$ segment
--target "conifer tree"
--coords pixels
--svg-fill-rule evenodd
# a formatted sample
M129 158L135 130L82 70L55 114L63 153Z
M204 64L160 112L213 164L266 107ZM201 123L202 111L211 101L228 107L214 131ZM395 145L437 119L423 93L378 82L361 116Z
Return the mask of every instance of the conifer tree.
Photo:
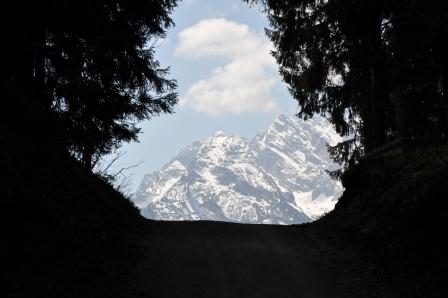
M266 31L275 46L274 56L280 67L280 72L292 95L298 101L300 109L298 116L306 119L318 113L329 119L339 133L348 139L328 150L335 160L347 167L356 163L361 156L399 138L426 138L430 137L445 138L448 130L447 71L446 45L448 5L443 0L381 0L377 1L347 0L253 1L249 3L261 2L268 16L271 28Z
M133 1L117 0L76 0L59 1L45 0L26 4L15 2L9 10L3 10L9 26L2 26L7 61L1 72L1 86L7 86L7 95L21 102L10 106L10 110L26 108L39 118L49 122L42 130L51 129L57 141L78 158L89 169L93 168L95 157L108 153L124 141L136 140L139 130L135 125L139 120L147 119L162 113L171 113L177 100L175 80L167 79L168 69L161 68L154 56L154 41L164 37L166 29L173 25L170 15L176 4L176 0L137 0Z

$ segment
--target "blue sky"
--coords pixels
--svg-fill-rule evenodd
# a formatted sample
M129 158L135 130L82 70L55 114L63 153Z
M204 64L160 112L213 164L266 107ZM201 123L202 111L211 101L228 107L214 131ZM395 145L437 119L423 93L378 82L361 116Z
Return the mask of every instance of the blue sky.
M183 0L172 16L177 26L168 31L166 40L158 40L157 57L163 67L171 66L170 77L177 79L180 102L172 115L163 115L140 124L142 130L139 143L124 144L120 150L126 153L114 167L119 168L142 162L139 166L131 169L128 173L133 175L133 189L139 184L144 174L151 173L159 169L187 145L193 142L207 137L219 130L249 138L268 126L280 113L291 115L295 112L296 104L289 94L278 73L278 67L268 52L273 48L263 31L268 25L266 18L258 7L251 7L239 0Z

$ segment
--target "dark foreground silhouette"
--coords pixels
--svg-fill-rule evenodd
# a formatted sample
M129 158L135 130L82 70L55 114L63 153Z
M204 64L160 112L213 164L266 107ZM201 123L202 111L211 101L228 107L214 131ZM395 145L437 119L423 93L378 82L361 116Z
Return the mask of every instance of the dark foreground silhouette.
M166 222L148 224L149 234L140 243L140 253L137 264L128 264L133 268L122 267L122 277L127 280L129 289L134 289L131 296L153 297L350 297L348 293L337 284L336 272L326 272L321 259L317 258L316 251L309 236L299 227L292 227L244 225L210 222ZM127 289L117 284L118 288L108 289L119 296L128 296Z
M140 237L135 239L134 255L122 257L117 272L109 272L104 285L97 288L93 296L132 297L292 297L443 297L441 293L428 293L426 288L420 292L416 279L384 263L373 254L346 244L321 230L315 225L285 226L244 225L214 222L148 222Z
M264 1L273 28L268 33L274 43L283 78L301 107L299 114L305 118L324 113L343 136L355 137L329 148L331 156L345 168L343 172L331 172L334 177L341 177L346 190L333 212L315 224L302 227L245 226L214 223L154 223L143 220L133 206L109 184L112 175L100 177L91 172L101 157L119 148L121 143L137 139L139 121L173 110L177 101L176 84L154 58L155 45L149 41L162 36L173 23L169 16L176 4L175 0L93 1L57 1L11 2L12 8L2 10L4 63L0 71L0 83L3 97L0 121L0 215L2 297L382 297L447 297L448 247L445 240L448 204L448 158L445 152L430 150L409 156L382 156L370 161L360 156L376 152L391 141L403 138L447 138L448 62L446 58L447 1L427 1L342 1ZM337 83L328 77L340 77Z
M447 297L447 245L444 240L448 205L447 165L436 160L395 161L383 160L367 161L347 173L343 181L346 189L335 210L317 222L300 226L245 225L211 222L155 222L143 219L134 207L101 178L91 174L61 151L12 136L5 139L7 146L0 146L0 164L5 175L0 180L2 202L1 233L5 241L1 247L3 296L10 297L230 297Z

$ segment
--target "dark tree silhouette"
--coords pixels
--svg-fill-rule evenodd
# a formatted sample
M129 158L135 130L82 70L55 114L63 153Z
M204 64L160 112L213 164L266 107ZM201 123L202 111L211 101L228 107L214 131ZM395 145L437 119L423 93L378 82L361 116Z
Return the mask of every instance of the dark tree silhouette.
M1 72L1 82L8 102L6 109L10 114L4 122L22 121L25 126L39 126L39 132L47 131L47 137L63 145L88 168L92 169L98 157L110 152L124 141L136 140L139 130L135 125L137 121L150 118L161 113L171 113L178 97L174 91L177 82L166 78L169 69L161 68L154 56L154 42L159 38L164 38L165 30L174 24L169 15L175 7L176 0L137 0L133 1L117 0L78 0L56 1L46 0L27 3L14 2L10 8L2 10L2 31L4 62ZM26 111L26 120L13 119Z
M266 31L276 48L273 53L280 67L280 73L300 107L299 116L306 119L317 113L329 119L341 135L351 138L329 149L334 159L346 167L356 163L363 154L374 150L397 138L425 138L430 137L445 138L448 130L447 114L448 110L447 91L447 48L444 41L447 37L448 19L448 4L441 0L383 0L375 1L349 0L253 1L249 3L262 2L272 27Z

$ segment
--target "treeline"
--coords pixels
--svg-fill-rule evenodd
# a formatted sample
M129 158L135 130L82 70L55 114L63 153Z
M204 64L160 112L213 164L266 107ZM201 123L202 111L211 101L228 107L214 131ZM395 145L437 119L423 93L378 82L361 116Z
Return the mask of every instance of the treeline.
M444 0L308 0L289 1L262 0L263 4L268 15L271 27L267 32L275 47L274 55L280 66L280 71L294 98L298 101L300 108L298 115L304 118L312 117L315 113L322 114L331 121L342 136L352 136L347 140L329 149L334 159L347 167L357 162L362 155L399 138L447 138L448 129L448 2Z
M176 81L167 78L168 68L162 68L154 57L154 44L158 38L163 38L166 31L173 23L170 14L176 6L176 0L63 0L65 1L45 0L41 1L12 1L3 7L1 13L2 62L0 70L0 81L2 92L1 129L11 129L36 135L44 142L55 143L65 148L91 170L102 156L112 151L125 141L136 140L139 130L135 124L139 121L166 112L170 113L177 100L175 89Z
M2 90L1 128L29 131L48 142L56 142L65 148L91 170L102 155L112 151L125 141L136 140L138 132L137 122L166 112L170 113L177 100L175 81L167 78L168 69L162 68L154 57L154 43L173 23L170 15L176 4L177 0L68 0L62 1L45 0L39 1L11 2L1 10L2 64L0 71L0 82ZM274 55L280 67L280 71L292 94L300 106L299 117L307 118L320 113L330 120L341 135L351 138L329 149L335 160L346 166L356 163L362 155L399 138L446 138L448 130L448 48L446 40L448 29L448 2L441 0L306 0L290 1L260 0L270 20L271 28L266 32L275 45Z

